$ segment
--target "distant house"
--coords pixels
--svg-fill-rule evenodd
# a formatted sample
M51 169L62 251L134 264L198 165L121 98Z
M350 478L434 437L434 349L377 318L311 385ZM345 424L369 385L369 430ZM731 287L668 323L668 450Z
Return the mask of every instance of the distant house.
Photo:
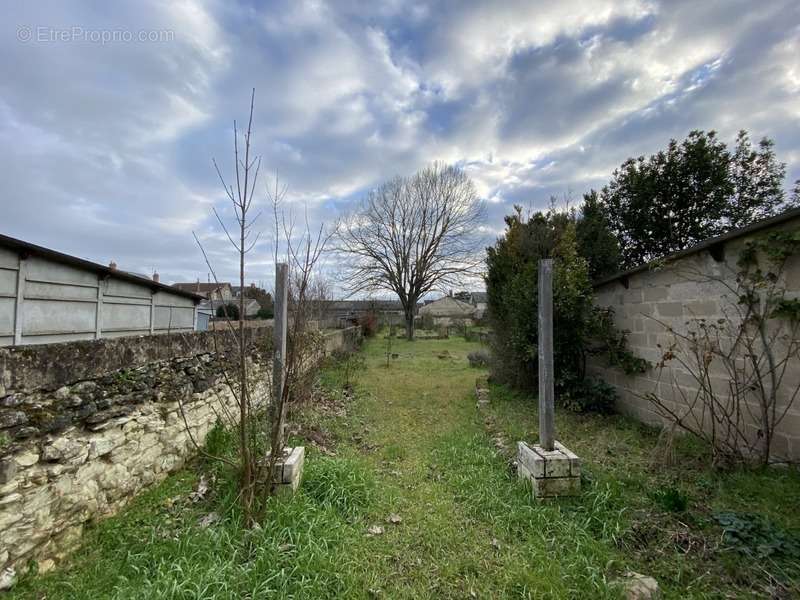
M471 305L477 309L475 316L476 319L480 319L484 316L487 306L487 296L486 292L479 292L460 291L450 295L455 299Z
M485 315L488 304L487 292L470 292L469 303L476 308L476 313L475 318L482 319Z
M254 299L245 299L245 312L244 310L245 317L255 317L259 311L262 307L258 301Z
M0 235L0 346L35 344L195 330L196 324L196 307L202 299L196 294L161 284L156 273L152 279L117 269L115 262L105 266L16 239Z
M233 300L234 296L231 284L226 282L220 283L202 283L198 281L190 283L175 283L172 287L182 291L198 295L208 300L227 303Z
M468 303L450 296L446 296L425 305L418 312L424 318L432 318L434 326L447 326L459 322L464 322L471 323L476 317L476 308Z

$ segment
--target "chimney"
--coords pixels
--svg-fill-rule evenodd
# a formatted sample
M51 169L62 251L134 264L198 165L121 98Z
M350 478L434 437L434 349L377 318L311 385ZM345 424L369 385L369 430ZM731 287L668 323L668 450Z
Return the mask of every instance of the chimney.
M156 272L154 272L152 276L152 280L157 283L159 283L160 282L160 278L158 273Z
M109 264L109 268L112 270L116 270L117 268L117 263L112 260Z

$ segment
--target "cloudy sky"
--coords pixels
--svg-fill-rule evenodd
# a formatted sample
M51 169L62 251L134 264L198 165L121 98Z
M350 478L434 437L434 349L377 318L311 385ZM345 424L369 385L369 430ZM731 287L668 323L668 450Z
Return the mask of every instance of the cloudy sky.
M616 166L629 156L651 153L695 128L715 129L730 142L740 127L775 140L779 158L789 164L789 181L800 177L800 4L796 1L668 1L625 0L462 2L249 1L97 2L4 1L0 10L0 174L3 182L0 232L105 264L113 258L124 269L146 273L158 270L165 281L206 279L208 273L191 233L201 236L222 278L234 278L233 258L211 216L212 206L224 207L224 197L211 163L212 156L231 173L232 120L245 118L251 88L256 87L255 146L268 173L278 172L288 187L288 203L315 222L331 221L373 185L396 174L409 174L433 159L462 164L487 203L486 236L495 236L514 203L543 208L551 195L577 198L590 187L602 186ZM256 247L248 279L271 279L269 244Z

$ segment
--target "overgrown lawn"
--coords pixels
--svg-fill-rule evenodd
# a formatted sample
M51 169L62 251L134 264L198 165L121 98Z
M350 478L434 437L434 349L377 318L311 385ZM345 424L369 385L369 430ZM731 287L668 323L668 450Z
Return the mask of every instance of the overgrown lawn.
M9 598L36 598L619 598L620 590L613 582L629 569L656 576L668 598L798 594L798 562L791 545L800 527L800 477L792 470L713 472L704 468L703 448L684 438L675 445L671 465L658 458L658 433L623 418L557 412L558 437L584 459L583 493L579 498L540 502L517 480L510 463L517 439L536 440L535 401L493 385L490 405L481 413L475 407L474 382L485 371L468 367L467 354L479 346L461 339L415 341L393 340L387 366L386 340L380 336L367 342L352 395L346 391L342 370L331 364L321 374L325 400L296 412L296 441L304 440L308 453L302 490L293 498L269 499L259 529L242 530L236 505L235 474L200 461L134 500L125 511L88 529L82 548L54 573L25 576ZM736 514L744 520L728 519L737 534L724 539L717 515ZM217 453L231 447L230 436L218 431L210 441ZM190 497L202 474L211 490L198 502Z

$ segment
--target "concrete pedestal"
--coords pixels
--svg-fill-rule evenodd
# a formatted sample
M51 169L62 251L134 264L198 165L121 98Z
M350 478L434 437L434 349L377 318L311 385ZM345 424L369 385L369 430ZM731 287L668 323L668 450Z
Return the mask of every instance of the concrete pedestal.
M580 459L573 453L556 440L553 451L547 451L538 445L529 446L526 442L519 441L518 446L517 460L518 477L530 480L532 485L534 497L541 498L576 495L580 493Z
M286 494L292 495L299 488L301 480L304 465L305 451L303 446L285 448L283 457L276 461L274 475L274 479L279 482L276 493L281 495Z

